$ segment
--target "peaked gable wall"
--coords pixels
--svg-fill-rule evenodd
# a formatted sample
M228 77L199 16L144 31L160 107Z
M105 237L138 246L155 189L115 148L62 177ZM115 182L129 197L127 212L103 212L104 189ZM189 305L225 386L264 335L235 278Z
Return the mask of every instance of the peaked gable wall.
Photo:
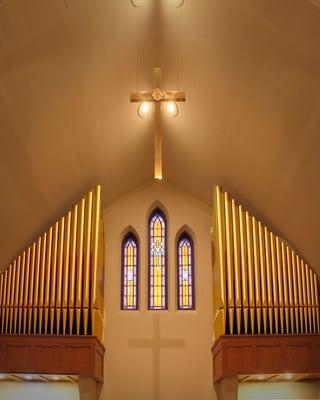
M106 208L104 212L106 251L105 297L105 322L104 343L106 347L105 368L105 381L100 400L111 399L123 400L162 399L207 400L211 398L212 382L211 350L212 302L211 258L210 237L211 209L189 195L170 185L154 182L128 194ZM167 217L168 229L168 311L147 311L147 269L148 249L147 224L149 213L157 206L161 207ZM176 259L175 244L177 235L183 226L189 227L194 240L195 258L196 311L176 311ZM121 258L121 242L129 227L133 227L140 243L140 288L139 293L140 311L120 311ZM148 347L150 343L142 341L152 339L155 335L159 335L163 345L168 347L160 350L160 364L159 354Z

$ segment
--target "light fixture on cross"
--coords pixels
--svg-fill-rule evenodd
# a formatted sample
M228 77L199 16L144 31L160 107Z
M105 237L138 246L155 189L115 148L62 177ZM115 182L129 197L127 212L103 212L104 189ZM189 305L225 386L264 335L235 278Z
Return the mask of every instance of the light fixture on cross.
M150 103L154 103L155 107L154 143L154 178L160 180L162 179L162 146L161 123L161 103L166 103L168 112L173 116L177 116L178 110L177 102L184 102L186 98L185 93L180 91L165 91L161 89L161 67L155 67L154 70L155 88L152 92L144 91L135 92L130 94L130 102L139 102L138 111L139 116L143 116L150 108Z

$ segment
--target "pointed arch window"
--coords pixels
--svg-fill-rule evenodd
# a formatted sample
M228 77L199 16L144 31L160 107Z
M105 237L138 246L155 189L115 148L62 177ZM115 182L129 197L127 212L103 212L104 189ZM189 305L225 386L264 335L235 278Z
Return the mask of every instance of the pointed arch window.
M166 219L163 212L157 208L151 213L149 220L149 263L148 282L149 280L148 289L148 308L151 310L167 310L167 231Z
M130 232L124 238L122 242L122 270L121 293L121 310L138 310L138 242L136 236Z
M177 243L177 298L177 305L179 310L191 310L195 309L194 270L194 250L193 241L191 237L188 233L184 232L179 237Z

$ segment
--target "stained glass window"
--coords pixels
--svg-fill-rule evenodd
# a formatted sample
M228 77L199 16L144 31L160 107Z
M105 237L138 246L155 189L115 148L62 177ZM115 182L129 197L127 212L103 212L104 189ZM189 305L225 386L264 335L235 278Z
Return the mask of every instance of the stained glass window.
M128 233L124 238L122 244L122 271L121 294L121 310L138 310L138 245L136 237L132 233Z
M167 268L166 222L165 216L160 209L156 209L151 215L149 221L149 286L149 310L167 310Z
M194 266L193 243L192 238L187 233L183 233L179 238L177 244L177 264L178 294L178 310L191 310L195 308L194 283Z

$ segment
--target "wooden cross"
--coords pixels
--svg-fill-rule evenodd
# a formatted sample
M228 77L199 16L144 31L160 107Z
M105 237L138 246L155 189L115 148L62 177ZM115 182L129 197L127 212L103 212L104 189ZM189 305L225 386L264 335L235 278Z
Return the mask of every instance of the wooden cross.
M151 92L147 91L143 91L135 92L130 94L130 102L151 102L155 104L155 113L154 136L154 179L162 179L162 146L161 123L161 102L184 102L186 98L185 93L180 91L165 91L161 89L161 67L155 67L154 71L155 89Z
M161 388L160 384L161 380L161 370L160 355L161 349L182 349L186 347L185 340L181 339L167 339L161 338L160 331L160 318L159 314L153 314L153 338L147 339L129 339L128 345L132 348L145 349L149 349L153 350L153 393L154 391L153 398L155 400L160 400L160 392Z

